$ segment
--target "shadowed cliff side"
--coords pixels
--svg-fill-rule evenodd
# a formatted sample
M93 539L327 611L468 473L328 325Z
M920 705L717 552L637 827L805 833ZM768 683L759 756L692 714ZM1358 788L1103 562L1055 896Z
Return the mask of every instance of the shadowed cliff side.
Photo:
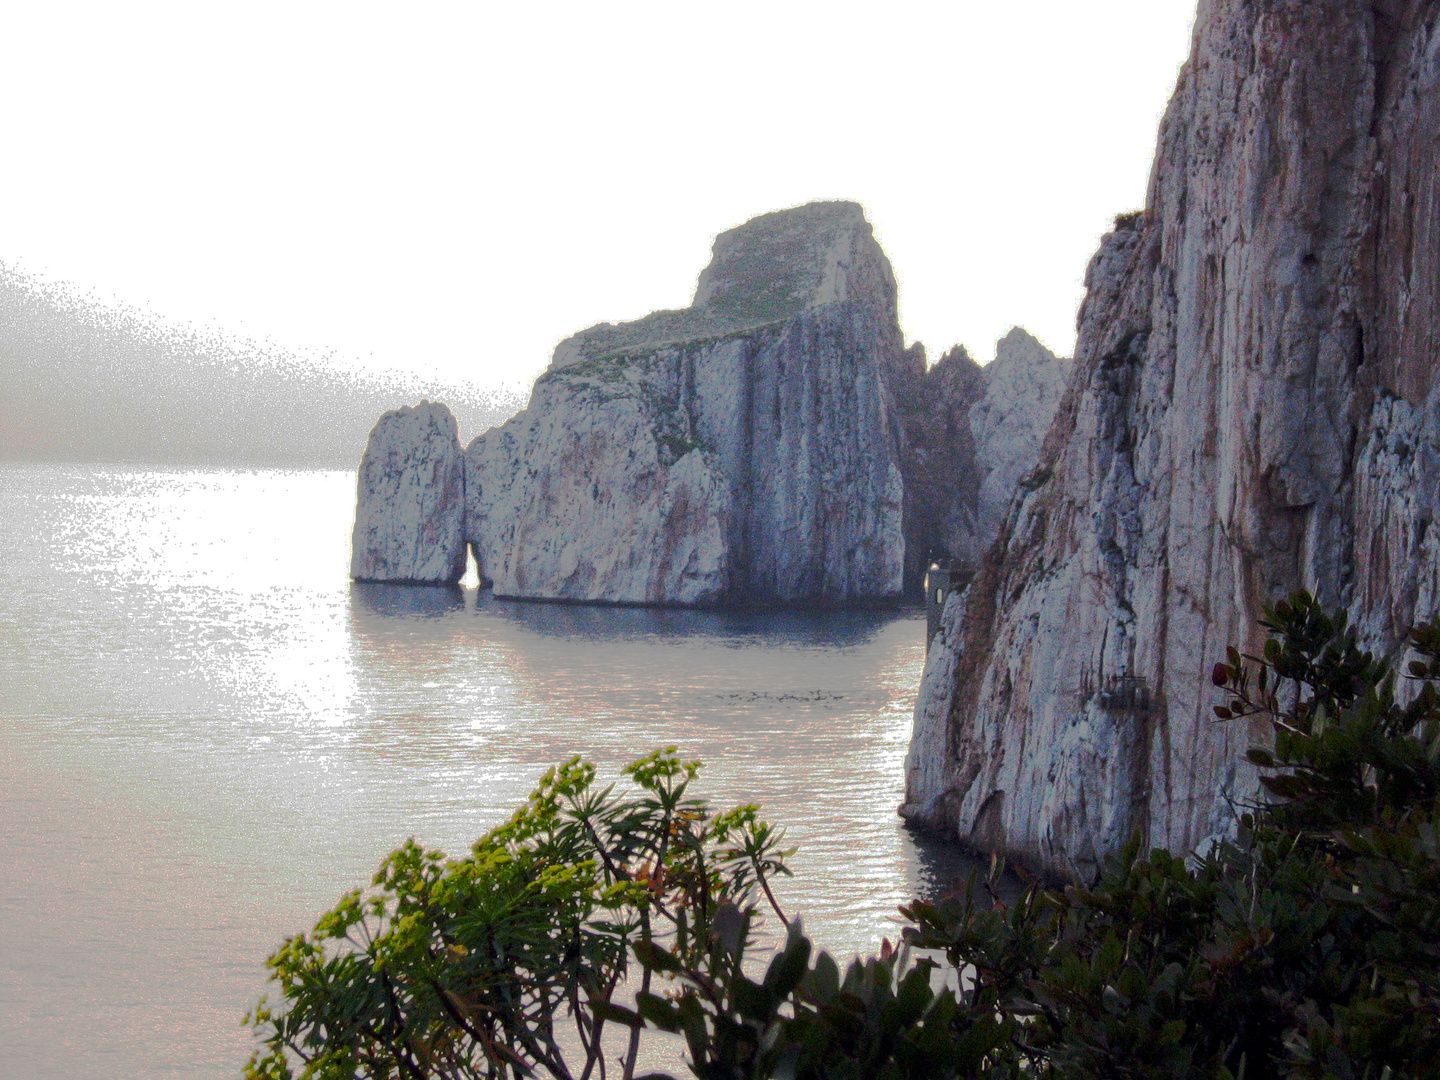
M1164 120L1145 213L1119 219L1089 268L1073 379L1032 477L1011 504L997 545L969 590L950 599L926 667L907 770L905 816L1062 874L1086 875L1137 828L1150 844L1181 851L1234 826L1232 800L1254 795L1257 780L1241 756L1264 733L1211 722L1208 668L1230 642L1252 642L1261 605L1303 585L1329 605L1350 606L1370 644L1386 646L1440 602L1440 543L1431 527L1440 497L1440 309L1440 44L1435 0L1359 4L1342 0L1209 0L1200 6L1192 52Z
M905 495L906 592L918 594L924 573L933 560L942 560L965 575L973 573L996 537L1013 492L1032 474L1043 442L1068 382L1072 361L1057 358L1034 337L1017 326L997 343L995 358L982 368L958 345L926 371L923 347L917 344L907 350L898 376L892 379L906 437L904 465Z

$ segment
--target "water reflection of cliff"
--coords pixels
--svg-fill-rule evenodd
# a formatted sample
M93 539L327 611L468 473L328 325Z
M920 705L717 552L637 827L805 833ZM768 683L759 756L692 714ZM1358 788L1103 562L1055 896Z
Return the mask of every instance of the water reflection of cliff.
M962 848L950 839L938 835L907 828L908 838L913 847L915 857L906 865L908 886L915 896L928 900L933 900L964 891L973 882L983 888L991 870L990 860L982 853ZM996 895L1008 904L1018 899L1025 887L1025 882L1011 869L1003 866L994 887Z
M944 886L962 875L935 868L940 857L922 856L896 816L905 749L924 650L924 612L908 609L787 613L621 609L496 601L485 592L356 585L349 594L350 667L355 691L347 748L374 766L374 784L421 773L433 806L513 808L548 765L581 753L613 779L634 758L667 744L706 763L697 790L720 807L756 801L770 820L787 826L796 877L783 883L785 897L824 941L860 945L892 930L883 917L932 879Z
M619 640L656 637L708 638L734 647L759 642L797 646L845 647L864 645L881 628L896 620L898 609L886 607L871 609L823 611L756 611L694 610L522 602L495 599L487 592L479 595L477 609L513 622L535 633L550 636Z
M350 622L354 676L371 718L359 738L376 760L481 754L518 798L541 769L571 753L581 753L613 769L660 744L675 743L707 762L705 788L719 804L757 799L774 819L810 834L806 847L845 847L850 829L859 843L880 824L895 833L867 838L899 856L908 893L932 899L965 887L972 874L986 875L987 861L944 840L901 829L886 800L886 756L875 741L895 714L902 730L908 717L907 684L890 670L907 634L918 639L924 626L912 611L738 612L624 608L503 601L474 588L352 584ZM880 818L866 822L848 806L857 796L880 803ZM1011 897L1021 885L1009 874L1001 891ZM865 857L849 868L863 880Z
M352 608L352 628L362 628L370 615L381 619L399 617L437 618L466 609L465 591L458 586L436 586L396 585L381 583L352 583L350 587ZM356 611L364 613L357 621Z
M396 628L388 620L399 618L438 619L465 614L468 618L423 629L407 624L403 637L417 644L462 638L478 641L507 637L501 626L551 639L580 639L598 643L646 640L691 640L735 648L757 645L787 648L861 648L898 619L914 618L911 608L879 607L872 609L817 611L754 611L694 610L529 602L497 599L487 590L464 589L458 586L430 586L354 583L350 587L350 623L352 634L361 641L394 641Z
M606 607L497 601L489 592L457 588L352 584L349 617L353 664L362 695L373 699L369 712L397 692L409 698L417 670L431 674L438 692L428 709L453 710L448 690L485 685L510 709L543 710L548 717L581 717L637 724L653 721L657 711L697 719L784 713L801 724L852 711L878 707L911 688L876 668L894 650L883 642L917 619L909 609L814 612L736 612ZM858 664L840 658L852 652L863 658Z

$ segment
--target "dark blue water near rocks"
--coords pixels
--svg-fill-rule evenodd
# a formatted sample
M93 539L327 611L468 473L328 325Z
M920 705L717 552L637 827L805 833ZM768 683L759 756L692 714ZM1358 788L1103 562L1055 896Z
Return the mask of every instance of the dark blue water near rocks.
M907 897L948 887L969 868L951 852L916 845L894 814L923 652L924 612L730 613L565 607L497 601L481 590L353 586L346 579L354 478L335 472L222 472L4 464L0 469L0 912L0 1078L234 1077L253 1046L239 1019L264 990L263 956L370 874L382 856L408 835L454 853L509 814L549 764L583 753L613 777L629 760L667 744L705 762L701 790L719 805L756 801L799 848L780 896L821 943L839 955L872 950Z

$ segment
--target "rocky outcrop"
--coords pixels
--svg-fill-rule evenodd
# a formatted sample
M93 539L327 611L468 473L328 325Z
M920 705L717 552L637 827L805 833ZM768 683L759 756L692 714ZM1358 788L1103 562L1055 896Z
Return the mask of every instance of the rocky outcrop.
M425 402L384 413L370 435L359 472L350 575L356 581L454 585L465 573L464 513L465 501L465 468L455 419L444 405Z
M975 518L982 556L998 534L1002 520L1017 489L1030 477L1037 464L1041 447L1065 391L1073 363L1057 357L1025 330L1015 327L997 343L995 359L983 368L984 394L969 410L968 421L979 473Z
M997 343L995 359L982 368L958 345L926 371L923 350L918 345L906 352L906 367L895 384L906 431L905 480L907 579L913 588L933 559L945 560L964 573L973 573L998 534L1000 522L1013 494L1035 468L1041 446L1067 384L1072 362L1057 358L1029 333L1016 327Z
M1150 844L1182 851L1234 826L1233 802L1257 790L1243 751L1266 733L1212 720L1207 670L1230 643L1254 646L1260 607L1299 585L1352 610L1370 643L1387 646L1440 599L1440 553L1433 525L1440 496L1440 141L1440 4L1409 0L1364 5L1345 0L1208 0L1200 5L1192 52L1164 121L1145 212L1119 220L1089 268L1073 379L1044 447L1039 467L1008 509L997 545L967 592L949 599L925 675L907 770L906 815L984 847L1010 852L1055 873L1084 876L1136 829Z
M927 369L924 348L918 343L906 352L900 376L894 380L895 394L904 427L904 529L906 552L905 574L906 592L913 595L919 590L927 567L939 559L973 570L992 536L983 538L978 527L978 497L982 471L970 429L970 409L985 396L985 370L970 357L963 346L955 346Z
M902 354L893 273L858 205L817 203L760 217L719 236L691 307L620 325L600 324L561 343L522 414L475 440L466 452L469 501L466 530L481 572L501 596L623 603L834 603L899 593L903 558L901 436L888 381Z

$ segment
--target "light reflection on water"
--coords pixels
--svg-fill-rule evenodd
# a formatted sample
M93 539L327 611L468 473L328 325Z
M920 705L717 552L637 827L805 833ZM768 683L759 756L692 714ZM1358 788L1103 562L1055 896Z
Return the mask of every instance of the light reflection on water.
M951 884L969 865L947 849L918 848L894 815L923 649L924 618L916 611L748 614L557 606L497 601L482 591L350 585L345 579L354 479L328 472L203 472L0 465L0 841L10 872L0 890L0 1077L235 1076L251 1045L237 1018L263 991L263 955L370 873L383 855L407 835L455 853L508 814L549 764L582 753L613 777L626 762L663 744L706 762L700 790L717 805L756 801L799 848L780 894L821 944L840 956L873 949L904 899Z

